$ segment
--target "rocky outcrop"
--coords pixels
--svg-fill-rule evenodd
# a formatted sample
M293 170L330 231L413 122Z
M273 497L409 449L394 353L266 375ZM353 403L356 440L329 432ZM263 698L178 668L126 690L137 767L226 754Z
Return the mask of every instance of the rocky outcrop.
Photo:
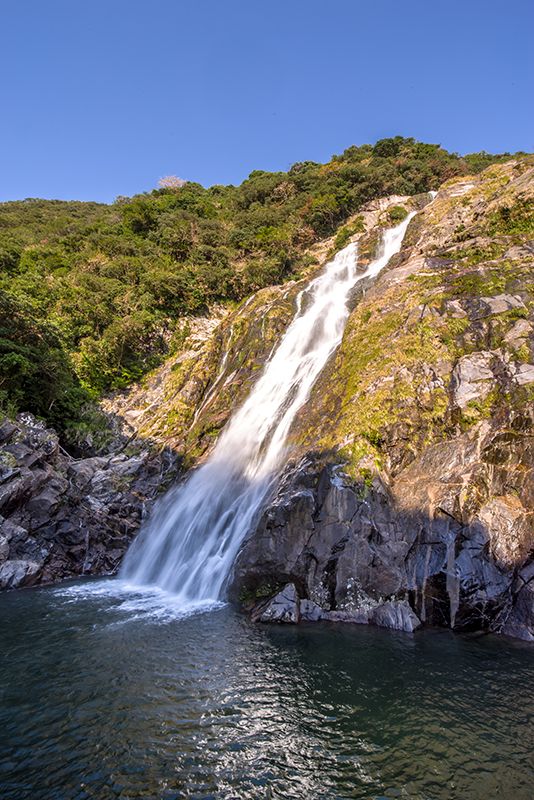
M236 561L232 582L232 596L255 610L269 603L269 591L291 583L297 592L300 617L372 623L409 630L421 624L450 626L455 630L488 630L534 641L534 257L534 169L528 159L491 168L472 180L450 181L410 224L402 251L358 301L348 321L341 346L320 377L292 433L294 464L285 474L272 501L244 543Z
M406 600L385 601L358 608L338 610L329 610L312 600L300 597L294 584L289 582L272 598L252 604L251 618L254 622L267 623L283 623L296 624L300 622L316 622L320 621L337 622L349 622L359 624L371 624L381 627L408 632L412 632L421 626L421 622Z
M61 450L56 433L26 414L18 417L16 421L0 420L0 589L12 588L52 582L68 577L86 574L107 574L115 571L150 504L177 471L177 458L168 452L156 453L138 445L127 450L109 455L78 460Z
M455 630L484 630L505 633L534 641L534 534L532 519L534 446L533 441L534 417L511 416L506 426L482 423L453 441L434 444L389 482L384 475L357 482L345 475L341 465L321 465L321 459L307 459L287 472L276 496L240 550L232 578L233 596L254 609L254 617L262 621L289 621L281 612L287 591L257 603L267 587L288 583L295 587L290 621L301 619L343 621L374 624L411 632L422 624L449 626Z

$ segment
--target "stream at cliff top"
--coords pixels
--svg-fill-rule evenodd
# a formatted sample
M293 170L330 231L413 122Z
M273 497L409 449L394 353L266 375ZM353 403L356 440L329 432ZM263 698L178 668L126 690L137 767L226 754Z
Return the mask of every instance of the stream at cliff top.
M336 625L255 626L226 606L185 617L163 597L126 591L116 580L100 580L59 587L7 593L0 597L1 650L0 655L0 795L3 800L162 800L194 798L225 800L355 798L360 800L406 798L413 800L532 800L534 648L523 643L490 637L464 637L445 631L421 631L412 636L368 627Z

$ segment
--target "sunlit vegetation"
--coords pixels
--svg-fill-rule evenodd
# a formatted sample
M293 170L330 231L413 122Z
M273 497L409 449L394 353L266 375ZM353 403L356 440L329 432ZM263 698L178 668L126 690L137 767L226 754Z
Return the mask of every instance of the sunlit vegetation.
M168 350L179 319L205 312L213 302L234 303L260 288L295 277L306 263L306 249L319 239L332 235L367 201L390 194L410 195L436 188L446 179L479 170L508 156L476 154L462 158L437 146L397 137L350 149L326 163L303 162L293 165L288 172L254 172L240 185L203 187L196 183L165 179L161 188L130 198L119 198L111 205L31 199L0 204L0 401L4 408L30 410L64 429L67 420L75 420L88 399L110 389L125 387L158 363ZM335 247L343 246L355 229L353 225L340 230ZM523 221L516 215L502 222L517 225Z

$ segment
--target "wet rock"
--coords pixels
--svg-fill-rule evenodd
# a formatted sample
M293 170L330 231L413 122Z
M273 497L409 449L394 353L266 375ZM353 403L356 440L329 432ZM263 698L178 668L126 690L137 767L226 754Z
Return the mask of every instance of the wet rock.
M253 617L255 621L266 623L268 622L287 623L295 624L299 622L300 615L299 606L299 599L294 584L287 584L284 588L265 604L263 604Z
M511 583L511 575L499 568L483 548L471 547L468 542L461 549L454 562L454 570L457 577L458 593L454 600L454 614L451 610L450 627L460 630L489 630L493 622L508 605Z
M300 601L300 619L303 621L315 622L325 618L325 612L319 605L308 599L304 599Z
M369 622L380 627L407 632L412 632L421 626L421 622L407 601L393 601L381 604L369 612Z
M340 622L352 624L358 624L365 625L370 624L370 610L366 608L360 608L362 609L325 611L323 617L325 619L331 622Z
M514 600L511 610L504 616L502 627L498 628L499 632L512 637L520 638L526 641L534 641L534 561L529 561L523 568L519 570L513 586Z
M531 583L526 586L517 594L513 608L499 632L509 636L522 639L526 641L534 642L534 584Z
M27 560L8 560L0 565L0 589L6 589L19 587L30 586L36 583L40 572L42 568L42 564Z

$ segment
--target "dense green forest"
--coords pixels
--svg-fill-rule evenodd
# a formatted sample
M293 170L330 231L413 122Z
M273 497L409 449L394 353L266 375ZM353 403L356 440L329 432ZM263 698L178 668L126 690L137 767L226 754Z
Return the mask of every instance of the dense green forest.
M87 424L87 408L103 391L125 387L153 366L176 345L175 329L178 318L203 312L214 302L235 302L259 288L294 277L306 266L306 249L314 242L331 234L370 199L394 193L413 194L436 188L449 177L477 172L492 163L511 157L507 154L497 156L481 153L460 157L434 145L400 137L348 149L325 164L306 161L292 165L288 172L254 172L239 186L216 185L209 188L191 182L127 198L120 197L112 205L32 199L0 204L0 406L9 411L29 410L58 427L67 440L76 435L76 425Z

